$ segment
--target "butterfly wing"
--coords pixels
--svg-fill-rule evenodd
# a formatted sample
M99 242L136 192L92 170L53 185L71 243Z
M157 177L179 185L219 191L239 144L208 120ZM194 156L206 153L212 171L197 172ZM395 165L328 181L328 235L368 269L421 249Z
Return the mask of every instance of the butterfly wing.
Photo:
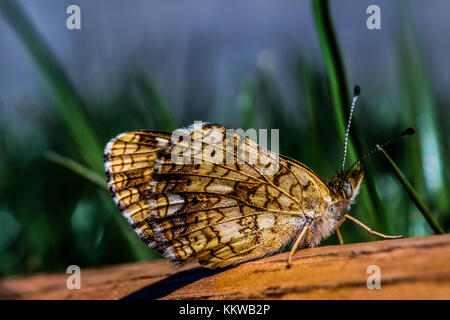
M121 134L109 142L105 150L105 165L108 184L115 202L134 229L149 246L157 249L171 260L180 263L196 261L207 267L221 267L262 256L277 250L302 230L312 212L316 212L324 205L322 194L328 192L326 186L308 169L298 164L261 148L254 142L233 133L228 133L226 128L217 125L203 124L184 129L183 136L189 139L180 139L167 133L143 130ZM174 159L174 155L183 154L182 160Z

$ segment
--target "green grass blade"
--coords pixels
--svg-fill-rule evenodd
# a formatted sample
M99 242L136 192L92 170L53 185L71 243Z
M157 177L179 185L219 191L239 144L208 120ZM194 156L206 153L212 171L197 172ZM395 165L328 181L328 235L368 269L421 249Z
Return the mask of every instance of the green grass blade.
M329 84L332 100L334 107L334 115L336 119L338 132L342 140L345 138L346 128L346 122L345 111L348 111L348 105L350 102L350 98L348 94L347 82L338 42L334 29L329 8L329 3L325 0L311 0L316 28L323 56ZM349 160L354 161L357 157L353 147L349 145Z
M425 205L417 193L388 154L383 150L385 149L380 148L381 153L387 161L391 170L402 185L410 197L424 217L430 226L436 234L445 234L444 230L441 228L431 212Z
M76 173L90 182L104 190L108 191L108 189L105 178L95 171L73 160L58 154L52 151L45 152L45 157L49 160Z

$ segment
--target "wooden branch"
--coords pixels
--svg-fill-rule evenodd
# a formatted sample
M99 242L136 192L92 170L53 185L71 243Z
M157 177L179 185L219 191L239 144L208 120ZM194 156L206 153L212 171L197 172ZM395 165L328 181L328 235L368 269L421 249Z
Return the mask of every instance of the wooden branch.
M178 271L166 261L130 264L92 269L81 269L81 289L70 290L66 288L66 281L69 275L65 273L6 279L0 282L0 299L118 299L122 298L165 299L450 299L450 235L433 236L335 246L330 246L299 250L294 257L291 269L286 269L287 252L226 269L212 270L199 267L185 267ZM378 265L381 271L381 289L368 289L367 284L368 275L367 268L371 265Z

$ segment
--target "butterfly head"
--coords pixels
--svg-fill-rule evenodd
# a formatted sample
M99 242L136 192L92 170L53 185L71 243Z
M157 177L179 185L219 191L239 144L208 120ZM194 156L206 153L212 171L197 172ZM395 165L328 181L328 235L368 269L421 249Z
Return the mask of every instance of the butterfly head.
M348 208L355 198L359 191L360 184L364 174L360 161L356 161L349 169L345 170L345 162L347 154L347 148L349 137L350 127L354 109L355 109L356 103L360 93L360 88L357 84L354 88L354 93L350 109L350 111L344 143L344 153L342 163L342 168L340 172L335 174L328 182L327 184L332 194L337 201L342 203L346 207Z
M360 185L364 174L363 168L359 162L358 165L347 170L337 173L329 180L327 184L333 195L335 199L343 201L350 203L353 202L360 189Z

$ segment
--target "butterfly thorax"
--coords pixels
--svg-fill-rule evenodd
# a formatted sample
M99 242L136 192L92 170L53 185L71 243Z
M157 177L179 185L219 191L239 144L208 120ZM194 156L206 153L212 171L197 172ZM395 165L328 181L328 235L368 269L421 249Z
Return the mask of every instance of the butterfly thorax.
M322 214L316 216L314 223L314 232L313 232L311 244L314 245L318 244L322 239L330 235L335 228L338 221L350 208L356 197L359 192L360 186L364 173L360 166L355 169L337 173L330 179L328 180L327 185L330 191L330 199L327 207Z

